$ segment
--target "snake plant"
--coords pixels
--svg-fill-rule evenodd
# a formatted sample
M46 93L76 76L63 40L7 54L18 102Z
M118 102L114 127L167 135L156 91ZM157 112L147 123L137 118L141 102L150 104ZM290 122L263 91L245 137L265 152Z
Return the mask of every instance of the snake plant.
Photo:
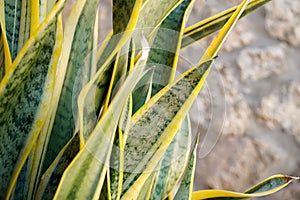
M245 0L239 5L189 27L185 26L195 0L112 0L113 30L99 46L98 35L98 10L99 0L77 0L63 26L62 19L62 11L68 0L5 0L0 2L0 195L0 199L178 199L243 199L268 195L283 188L297 178L276 174L243 193L215 190L206 190L193 192L193 185L198 137L192 135L188 113L213 65L218 52L226 38L239 19L270 0ZM180 76L175 76L180 50L195 42L217 32L219 32L203 56L199 55L199 62Z

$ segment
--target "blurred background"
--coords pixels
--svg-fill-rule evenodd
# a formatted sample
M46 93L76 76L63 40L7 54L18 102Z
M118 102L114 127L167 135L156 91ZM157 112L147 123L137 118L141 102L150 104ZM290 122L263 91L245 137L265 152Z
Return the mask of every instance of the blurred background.
M193 132L201 132L194 189L227 189L241 192L265 178L274 174L284 174L296 176L300 176L300 54L300 0L273 0L268 4L240 20L223 47L216 62L215 66L190 114L192 122ZM191 25L205 18L238 4L241 0L197 0L187 25ZM213 37L208 38L188 47L181 52L181 59L179 63L179 72L187 69L186 62L193 63L200 59L203 52ZM100 24L99 29L101 42L111 30L111 2L107 0L102 0L99 9ZM268 197L258 199L290 200L300 199L300 184L294 183L284 190ZM69 4L64 11L65 18L75 0L69 0Z

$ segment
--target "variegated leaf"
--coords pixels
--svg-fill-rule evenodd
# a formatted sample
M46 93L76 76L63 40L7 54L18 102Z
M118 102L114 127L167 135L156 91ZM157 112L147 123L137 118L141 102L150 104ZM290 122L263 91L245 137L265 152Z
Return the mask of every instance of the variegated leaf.
M261 197L272 194L280 190L285 187L290 183L295 180L300 179L297 177L293 177L281 175L274 175L251 188L246 191L245 193L241 193L222 190L205 190L194 192L193 191L192 199L195 200L227 200L231 199L235 200L240 199L247 199L257 197Z
M8 198L17 180L18 175L30 152L47 117L52 94L54 83L55 70L56 66L51 64L51 59L55 47L56 19L66 1L60 0L45 21L28 41L13 63L10 71L6 73L0 84L0 136L1 146L0 155L1 153L0 176L1 198Z
M237 6L236 6L213 16L193 25L190 26L185 29L181 48L187 47L189 45L216 32L222 28L237 8ZM241 16L242 17L246 16L248 14L259 8L271 0L254 0L250 2Z

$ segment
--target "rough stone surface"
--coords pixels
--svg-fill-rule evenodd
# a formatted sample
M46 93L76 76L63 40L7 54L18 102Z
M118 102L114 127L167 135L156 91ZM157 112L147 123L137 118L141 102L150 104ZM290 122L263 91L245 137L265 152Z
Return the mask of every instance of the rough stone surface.
M237 59L237 63L241 71L241 79L244 81L257 81L268 77L274 74L279 74L283 72L287 63L286 60L286 54L285 52L286 46L283 44L276 45L260 48L247 48L241 51Z
M224 49L226 51L231 51L245 46L249 44L254 40L254 36L252 32L249 31L248 22L247 18L243 18L245 19L240 20L229 36L224 44L223 50Z
M265 7L266 9L266 28L270 35L276 38L287 42L292 45L296 46L300 46L300 1L296 0L273 0L269 5Z
M300 117L300 82L293 82L286 87L281 88L272 93L268 96L263 98L261 102L260 108L258 110L258 116L269 128L274 129L280 127L284 132L292 134L297 138L300 143L300 125L299 121Z
M198 184L202 185L203 188L226 189L228 190L243 191L252 185L256 183L257 180L264 178L268 166L273 164L278 159L265 144L246 137L236 137L232 138L223 138L205 160L205 162L198 162L197 174L200 178ZM201 173L201 171L205 171L205 173ZM226 151L223 150L226 146Z

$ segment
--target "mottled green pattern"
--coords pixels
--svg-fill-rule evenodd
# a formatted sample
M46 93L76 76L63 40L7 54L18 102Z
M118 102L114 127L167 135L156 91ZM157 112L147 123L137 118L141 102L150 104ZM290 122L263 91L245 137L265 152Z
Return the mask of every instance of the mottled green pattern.
M20 18L20 26L18 38L17 51L18 52L20 51L29 38L30 36L30 32L31 14L31 5L30 7L31 1L29 0L22 0L22 2L24 5L22 8Z
M85 64L87 60L87 55L92 52L92 46L93 30L96 12L97 10L98 0L88 0L86 3L81 13L77 23L72 44L68 65L62 90L59 101L49 142L46 154L46 158L43 165L43 172L47 169L59 152L70 139L73 135L75 127L76 118L72 115L76 115L73 108L77 108L77 98L82 87L89 80L90 66Z
M104 116L99 122L93 132L86 144L85 148L81 150L72 163L65 172L63 178L60 183L60 189L58 190L56 195L57 199L92 199L98 184L103 183L103 180L99 183L100 177L105 175L106 171L104 165L108 165L107 160L110 155L112 146L112 141L114 137L117 126L118 120L121 114L122 108L135 85L139 79L143 70L143 68L138 68L131 73L116 96L114 100Z
M192 1L190 0L185 0L173 10L161 24L158 29L154 37L146 64L147 67L155 66L153 74L146 77L142 81L139 88L137 88L133 94L134 105L133 109L134 113L144 104L147 94L149 86L150 78L152 78L152 96L156 94L160 90L168 84L171 78L172 70L177 70L173 68L174 62L178 54L177 49L180 45L180 41L182 36L181 33L184 28L184 24L183 19L188 7Z
M269 180L265 181L250 189L245 192L245 194L250 194L254 193L263 192L270 190L271 190L287 183L290 181L291 181L291 177L276 177L278 178L273 178Z
M176 115L180 112L181 108L189 97L193 95L193 91L202 79L204 74L209 68L213 61L210 60L192 69L173 84L169 86L169 90L165 91L156 102L156 103L151 106L130 126L129 133L125 148L125 159L124 168L126 172L124 176L125 185L124 183L123 193L126 192L133 183L138 177L142 171L140 170L145 168L152 156L161 147L157 142L171 122ZM140 167L137 169L136 169L138 165ZM157 162L160 160L152 161Z
M18 42L20 27L21 7L22 0L6 0L4 1L5 7L5 18L6 34L12 58L14 60L18 52Z
M150 50L149 57L147 61L147 65L150 66L155 65L153 66L159 65L154 69L152 92L152 96L156 94L160 90L169 83L171 76L172 70L176 70L176 68L173 68L175 58L178 57L177 49L180 44L179 40L181 40L182 34L181 32L185 25L184 18L189 5L194 1L190 0L185 0L174 10L168 16L162 23L155 35L153 43Z
M75 157L79 151L79 135L77 132L71 139L61 151L59 155L46 173L42 178L42 181L39 183L40 187L37 194L38 198L36 199L49 200L53 199L54 195L59 183L62 176L65 170L71 162Z
M182 41L182 45L181 47L183 48L197 41L210 35L211 34L216 32L220 30L225 24L229 19L234 12L235 12L236 6L235 9L231 9L227 12L226 12L218 18L217 19L213 19L194 28L190 30L185 32ZM262 6L272 0L255 0L250 2L243 13L242 12L241 18L245 16L258 8Z
M161 24L163 20L167 17L169 13L177 7L183 0L149 0L147 1L146 1L142 8L140 12L139 17L137 24L137 28L142 29L146 29L144 30L143 30L143 34L148 38L149 38L149 34Z
M171 143L167 149L163 157L162 162L160 169L157 174L158 174L152 191L150 199L154 200L159 199L165 199L170 192L171 192L178 182L185 168L186 163L185 162L187 159L190 146L191 142L191 137L190 126L188 118L185 119L182 124L180 130L176 134Z
M131 16L135 3L136 0L113 0L113 33L116 34L123 33L121 32L125 31L131 17Z
M199 133L198 135L191 150L191 154L189 158L188 164L185 171L183 178L181 182L174 198L174 200L187 200L191 199L191 193L193 189L193 177L195 176L195 172L197 155L197 148L199 140L199 135L200 137Z
M2 158L0 161L0 191L6 191L7 189L8 183L13 172L15 163L16 163L29 135L32 126L35 120L35 114L39 108L39 103L43 94L44 85L48 72L49 62L50 62L55 42L55 32L56 26L54 22L52 21L33 43L25 54L22 60L18 64L12 75L9 79L5 87L1 92L0 97L0 139L1 143L0 150L0 157ZM4 198L2 192L1 194L0 199Z

